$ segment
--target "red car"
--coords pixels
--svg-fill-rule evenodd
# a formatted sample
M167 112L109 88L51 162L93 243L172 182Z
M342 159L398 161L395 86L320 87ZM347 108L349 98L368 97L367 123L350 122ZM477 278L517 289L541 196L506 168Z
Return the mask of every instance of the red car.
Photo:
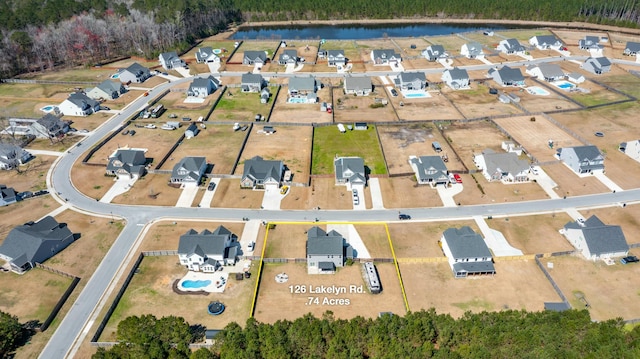
M462 180L459 174L453 174L454 180L455 178L456 183L462 183Z

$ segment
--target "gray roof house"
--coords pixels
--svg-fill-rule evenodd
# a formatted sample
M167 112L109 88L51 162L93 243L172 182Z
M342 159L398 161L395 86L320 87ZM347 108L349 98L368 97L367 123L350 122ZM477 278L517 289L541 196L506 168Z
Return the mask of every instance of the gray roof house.
M0 170L10 170L15 168L27 162L34 157L33 155L19 146L13 144L7 143L0 143Z
M306 252L308 274L327 274L334 273L337 267L343 267L346 259L354 258L354 250L346 241L341 234L333 230L327 233L316 225L307 231Z
M207 168L206 157L185 157L178 162L173 168L170 181L171 184L192 185L198 186Z
M37 222L29 222L23 225L13 228L9 233L0 247L0 258L8 262L11 266L11 270L17 273L22 273L32 268L38 263L42 263L64 249L69 245L79 238L79 234L73 234L66 224L57 222L53 217L48 216Z
M469 88L470 84L470 79L468 73L465 69L455 67L451 69L446 69L443 73L441 79L446 85L455 90L464 89Z
M397 53L391 49L376 49L371 51L371 59L375 65L394 65L402 61L401 55Z
M520 54L525 52L526 51L524 46L519 43L517 39L512 38L510 39L505 39L499 42L497 49L505 54Z
M326 55L327 61L329 67L337 67L335 66L344 67L346 64L348 59L345 57L344 50L328 50Z
M337 185L346 185L350 190L354 186L358 186L362 188L366 185L366 173L363 159L359 157L339 157L334 160L334 165Z
M602 259L608 257L622 257L628 255L629 246L620 226L616 225L606 225L597 216L593 215L582 223L572 221L565 224L562 232L567 239L586 259L595 260Z
M9 204L14 203L17 201L17 196L16 192L13 187L8 187L4 184L0 184L0 207L5 206Z
M596 171L604 171L604 157L597 147L592 145L588 145L584 146L580 146L563 148L559 148L557 151L556 156L575 172L579 174L590 173Z
M472 275L496 274L492 258L492 255L483 238L466 225L460 228L449 228L445 230L441 238L440 242L444 253L447 258L453 273L456 278L463 278Z
M486 149L480 154L474 156L474 162L479 169L481 169L484 176L488 181L502 181L503 183L524 182L529 180L528 176L530 169L530 165L528 161L520 159L514 152L502 153L497 153L490 149Z
M216 91L220 84L218 80L211 75L205 77L198 77L193 80L190 85L187 91L187 96L202 98L205 98L211 94Z
M289 102L302 103L317 103L317 95L318 83L314 77L310 75L305 77L292 77L289 79L288 90ZM291 101L292 98L298 99L294 101Z
M443 160L440 156L419 156L421 157L410 156L409 163L414 171L418 184L430 184L432 187L441 184L446 185L450 183L450 181L447 168Z
M298 60L298 55L297 50L293 49L286 49L282 51L283 52L279 55L279 59L278 61L280 65L295 64L293 65L297 64Z
M524 77L521 72L519 68L512 68L506 65L499 69L492 68L487 72L495 81L503 86L524 86L525 82Z
M30 125L29 132L34 135L38 138L53 138L60 137L67 133L70 129L69 122L63 120L56 116L52 114L47 114L42 117Z
M630 41L626 43L626 45L623 54L629 56L635 56L639 54L640 52L640 42L632 42Z
M538 36L531 37L529 41L530 45L535 46L541 50L549 49L550 48L558 50L564 45L556 36L552 35L542 35Z
M90 115L95 112L99 111L100 107L100 103L95 100L90 98L83 93L77 92L70 94L68 98L61 103L58 107L60 112L64 115L71 116L86 116Z
M591 73L599 75L600 74L609 72L611 68L611 62L605 57L596 57L598 58L589 57L581 66L581 68Z
M125 178L142 177L146 172L145 167L147 160L145 157L145 150L141 149L118 149L109 157L106 169L106 174L112 176L116 176L119 178Z
M147 80L151 75L150 70L147 68L137 63L134 63L119 73L118 78L122 83L141 83Z
M242 63L245 65L264 64L267 62L267 55L265 51L245 51L243 55L243 59Z
M195 123L190 123L186 130L185 131L185 139L190 139L198 135L200 131L200 130L198 127Z
M426 77L425 73L421 72L401 72L398 77L400 84L400 88L403 90L425 90L428 86Z
M543 81L552 82L563 79L566 76L562 69L558 64L550 63L541 63L536 65L531 65L527 67L526 72L530 75L535 77Z
M282 161L274 160L264 160L261 156L256 156L246 161L245 160L243 173L240 184L241 189L242 188L264 189L269 187L276 188L280 187L284 170L284 165Z
M443 59L448 57L448 55L445 50L443 45L429 45L422 53L422 55L429 61L435 61L439 59Z
M604 47L600 44L599 45L600 40L598 36L586 36L578 41L578 45L581 50L603 50Z
M179 238L178 251L179 263L191 271L214 272L221 266L226 265L234 265L239 254L239 244L237 241L237 236L223 226L220 226L212 232L206 229L199 233L193 229L189 230Z
M220 62L220 57L216 54L213 51L212 47L203 47L199 48L195 55L197 63L213 63Z
M186 63L179 57L175 51L170 52L162 53L159 56L159 61L161 66L166 70L170 70L176 68L182 67L186 67Z
M122 94L123 94L127 91L122 83L123 82L116 82L109 80L105 80L87 92L87 96L95 100L112 100L118 98Z
M370 94L373 89L373 85L370 76L346 76L344 80L344 90L345 94L352 94L360 96L366 96Z
M263 75L250 73L242 74L241 81L241 86L242 92L259 92L266 86L266 82L262 76Z
M473 59L483 57L484 55L481 44L477 42L468 42L470 43L466 43L461 46L461 55L466 57L470 59Z

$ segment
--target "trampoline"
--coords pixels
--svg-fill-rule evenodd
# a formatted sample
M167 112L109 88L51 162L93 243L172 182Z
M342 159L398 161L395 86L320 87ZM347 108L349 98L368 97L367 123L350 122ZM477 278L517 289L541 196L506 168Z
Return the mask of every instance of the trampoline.
M287 282L289 278L287 274L285 273L281 273L276 275L275 279L277 283L283 283Z
M208 305L207 309L209 314L214 315L219 315L223 313L225 309L225 308L224 304L218 301L213 301Z

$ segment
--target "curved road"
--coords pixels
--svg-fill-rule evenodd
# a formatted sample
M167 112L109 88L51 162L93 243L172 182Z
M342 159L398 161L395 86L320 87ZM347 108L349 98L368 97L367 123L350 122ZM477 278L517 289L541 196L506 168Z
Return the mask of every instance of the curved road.
M71 208L104 216L117 216L126 220L126 225L70 309L38 358L56 358L73 357L91 327L106 299L106 292L124 264L136 241L147 224L155 220L164 218L181 219L214 219L239 222L244 217L269 221L346 221L396 221L398 209L357 211L329 210L311 210L289 211L210 208L185 208L119 205L99 202L80 193L71 185L70 176L72 166L84 153L144 107L148 101L174 85L193 80L186 78L161 85L149 91L149 97L141 97L100 127L61 157L50 172L50 189L53 196ZM614 193L608 193L559 199L453 207L403 209L404 213L411 215L414 220L436 220L469 218L473 216L495 216L520 215L561 211L567 208L582 208L604 206L640 201L640 188ZM514 62L515 65L554 61L559 58L545 58L529 61ZM376 76L398 74L392 71L378 71L367 75ZM337 73L316 73L317 77L345 76ZM468 66L472 70L490 69L493 65ZM585 59L583 55L564 59ZM227 73L223 76L239 76L239 73ZM294 76L280 73L276 76ZM275 74L263 73L267 77Z

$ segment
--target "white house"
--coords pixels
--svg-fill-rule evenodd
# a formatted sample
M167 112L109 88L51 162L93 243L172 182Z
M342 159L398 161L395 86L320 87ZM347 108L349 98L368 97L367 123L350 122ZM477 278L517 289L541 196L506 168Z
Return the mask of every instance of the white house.
M563 43L554 35L542 35L538 36L531 37L529 41L530 45L535 46L541 50L552 49L559 50L563 47Z
M346 185L349 190L356 188L363 190L366 185L366 173L363 159L359 157L339 157L334 160L334 164L336 180L336 185Z
M634 140L632 141L624 142L619 145L619 150L634 160L638 162L640 162L640 140Z
M497 45L497 50L505 54L524 54L526 50L524 46L519 43L517 39L512 38L510 39L505 39L499 42L498 47Z
M582 74L575 72L571 73L570 72L567 76L567 79L572 82L577 84L582 83L586 80L584 76Z
M236 236L223 226L220 226L212 232L205 229L199 233L195 230L191 229L181 236L179 240L178 253L180 264L192 271L215 272L220 266L227 265L234 265L238 255L239 244Z
M202 47L200 48L199 48L195 55L197 63L219 63L220 61L220 57L215 53L214 53L212 48L210 47Z
M493 262L491 253L483 238L466 225L460 228L449 228L445 230L441 238L440 243L443 251L448 260L453 273L456 278L463 278L472 275L478 275L495 274L496 272Z
M587 259L595 261L603 258L622 257L627 255L629 250L629 246L620 226L614 225L606 225L597 216L593 215L585 221L579 222L568 222L563 229L563 234L570 243Z
M175 68L186 67L186 63L181 59L179 57L175 51L171 52L161 53L159 56L159 61L161 66L166 70L170 70Z
M105 80L87 92L86 95L91 98L95 100L112 100L117 98L126 92L124 85L120 82L116 82L109 80Z
M187 91L187 96L202 98L205 98L211 94L216 91L219 86L219 81L210 75L206 77L199 77L194 79L190 85Z
M415 174L418 184L429 184L433 187L440 184L445 185L450 184L450 179L448 170L443 160L440 156L409 156L409 163Z
M485 56L484 55L481 44L477 42L470 42L462 45L461 50L461 55L466 57L470 59L482 58Z
M445 50L443 45L431 45L425 49L422 53L423 56L429 61L436 61L440 59L445 59L449 56L448 55Z
M581 68L589 72L597 75L609 72L611 68L611 62L605 57L598 57L594 58L590 56L581 66Z
M59 110L63 115L68 116L86 116L90 115L95 112L99 111L100 107L100 103L97 101L90 98L83 93L77 92L69 95L69 97L60 104L58 106Z
M536 78L541 81L554 82L562 79L566 76L562 69L558 64L548 63L539 63L541 64L527 66L526 73Z
M446 69L442 74L441 80L451 88L455 90L466 89L470 88L470 79L468 74L466 70L455 67L452 69Z
M603 172L604 170L604 157L597 147L592 145L588 145L586 146L579 146L563 148L559 148L556 153L556 156L575 172L579 174L584 174L598 171Z
M401 55L390 49L377 49L371 51L371 59L374 65L385 65L394 66L402 61Z
M474 162L478 168L482 170L483 176L489 181L501 181L504 183L510 183L525 182L529 180L528 176L530 168L530 164L525 160L520 160L516 154L511 152L503 153L497 153L490 149L486 149L480 154L474 156Z

